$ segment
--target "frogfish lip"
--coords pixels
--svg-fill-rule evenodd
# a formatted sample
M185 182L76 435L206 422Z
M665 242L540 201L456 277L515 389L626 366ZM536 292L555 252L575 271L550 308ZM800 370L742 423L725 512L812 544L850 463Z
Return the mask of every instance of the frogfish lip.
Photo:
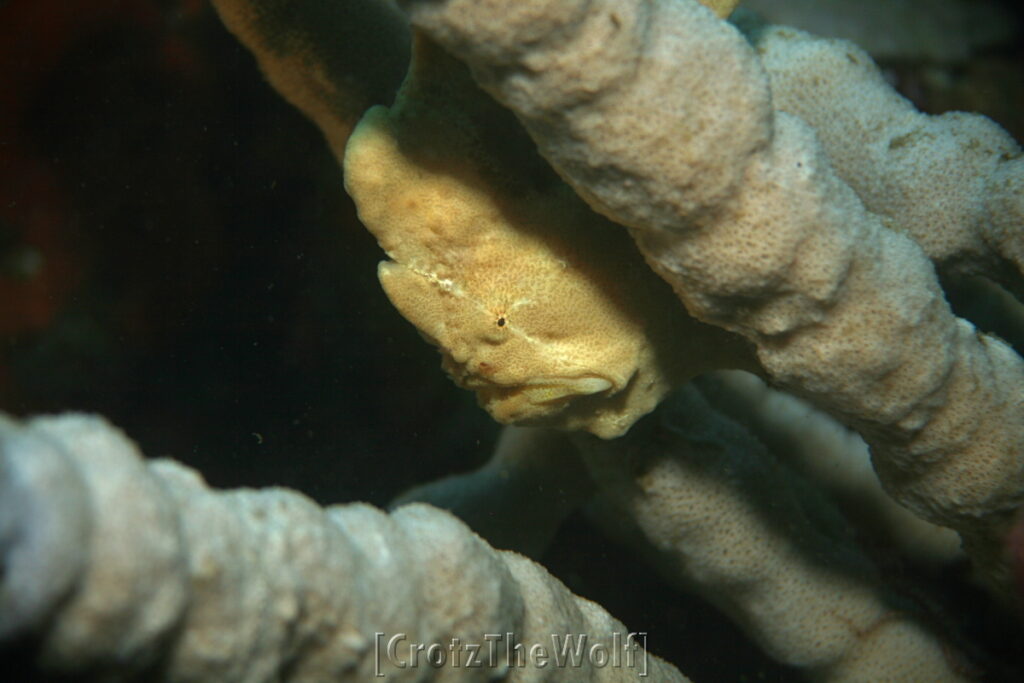
M539 377L517 382L499 382L473 375L468 375L457 381L466 388L474 391L501 390L508 392L518 391L528 396L532 403L547 403L577 396L597 394L611 389L613 385L608 379L596 376L564 377Z
M458 385L470 390L507 395L517 393L525 395L531 403L538 404L549 403L578 396L592 395L611 390L615 385L610 379L591 373L581 373L575 376L545 375L526 378L500 378L494 366L486 362L458 362L448 354L444 354L443 367Z

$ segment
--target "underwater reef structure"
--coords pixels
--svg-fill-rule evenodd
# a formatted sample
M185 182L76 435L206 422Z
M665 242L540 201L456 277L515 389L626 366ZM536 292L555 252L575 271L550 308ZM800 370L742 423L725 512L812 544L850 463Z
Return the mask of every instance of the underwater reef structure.
M1018 298L1024 291L1024 162L1019 145L989 118L971 114L923 115L887 84L868 55L850 43L750 21L727 21L736 3L683 0L292 0L216 0L223 22L254 54L271 84L319 126L339 161L361 220L387 253L378 276L392 304L440 351L444 370L505 428L492 460L478 471L419 486L403 495L389 514L361 504L320 508L300 494L278 489L213 492L194 471L167 460L144 462L133 443L102 419L77 415L0 422L0 641L33 643L41 666L60 673L198 681L329 680L634 680L641 662L653 680L687 680L671 663L638 652L627 625L571 592L527 556L539 556L567 515L580 507L682 590L695 591L728 615L764 652L815 680L971 680L979 672L953 641L890 587L860 541L879 536L921 562L939 563L963 553L996 605L1020 610L1021 553L1016 545L1024 493L1024 361L1009 345L952 313L939 279L983 276ZM554 634L588 634L592 655L569 667L509 652L482 666L461 666L456 646L496 633L538 643ZM379 656L375 634L401 633L422 647L422 662Z

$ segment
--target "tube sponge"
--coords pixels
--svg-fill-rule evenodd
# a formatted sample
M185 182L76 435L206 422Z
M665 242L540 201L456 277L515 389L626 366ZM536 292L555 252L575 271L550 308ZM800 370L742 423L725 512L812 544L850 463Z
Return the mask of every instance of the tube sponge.
M79 414L18 423L0 416L0 558L5 569L0 581L0 641L32 636L38 644L39 664L49 671L124 677L142 674L172 681L365 681L381 672L392 680L488 680L499 674L514 680L564 680L565 669L509 661L502 647L494 666L411 666L408 657L382 657L374 634L401 635L413 643L479 643L485 634L514 634L517 642L551 644L552 634L587 635L589 643L619 654L622 666L585 665L570 669L582 681L634 680L644 656L626 656L631 644L624 626L595 604L574 596L540 566L514 553L495 551L450 514L416 503L387 514L362 503L322 509L303 495L282 489L211 491L194 471L170 460L143 461L133 442L101 419ZM656 680L685 681L671 665L651 656L645 663Z

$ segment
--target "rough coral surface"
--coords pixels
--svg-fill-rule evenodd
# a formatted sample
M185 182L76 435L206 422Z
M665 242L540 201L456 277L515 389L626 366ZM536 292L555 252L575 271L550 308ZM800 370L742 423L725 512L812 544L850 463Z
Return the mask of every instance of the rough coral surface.
M797 454L768 452L751 433L706 402L707 391L722 390L729 373L717 373L674 393L622 438L604 441L582 433L568 436L549 430L507 428L493 460L477 471L416 488L401 499L426 501L453 511L497 545L534 549L548 538L548 524L563 520L565 498L591 493L587 509L593 519L612 536L654 565L670 584L702 596L722 610L775 660L796 668L814 680L843 681L876 680L965 680L968 671L953 644L931 626L926 615L888 587L867 555L858 548L852 528L821 489L821 477L806 481L786 465ZM950 530L933 529L901 508L891 511L887 521L936 535ZM590 489L559 491L556 482L571 467L576 468L576 480L588 480ZM875 489L861 492L862 504L881 494ZM525 529L516 522L542 517ZM801 432L804 424L783 426ZM540 488L531 492L528 480Z
M302 495L285 489L211 491L193 470L166 459L145 463L132 442L100 418L70 415L22 424L0 417L0 536L4 573L0 580L0 641L35 637L40 666L50 673L72 672L100 677L154 676L167 681L365 681L380 674L391 680L523 680L626 681L645 668L656 680L685 681L672 666L636 650L624 626L595 604L573 595L541 567L517 554L495 551L450 514L422 505L407 506L389 515L362 503L323 509ZM509 659L504 645L480 666L467 666L467 653L458 644L481 643L485 634L511 635L526 647L539 643L554 658L553 636L588 637L586 648L598 647L620 664L593 665L586 657L576 666L535 666L532 658ZM444 666L431 666L411 645L440 643Z
M910 235L944 274L981 274L998 280L1019 294L1024 288L1021 284L1021 190L1005 180L1012 177L1021 183L1020 146L1001 128L985 116L955 111L934 117L921 113L889 86L868 55L854 44L817 38L791 28L769 27L755 31L750 38L769 76L774 108L793 114L812 126L837 175L854 190L868 211L880 217L887 228ZM1006 210L1016 201L1017 211Z
M836 172L806 121L773 107L769 82L755 52L741 34L694 2L570 3L474 3L453 0L443 3L405 2L414 23L470 64L476 80L520 117L543 154L594 208L630 228L649 262L671 284L693 315L746 336L757 345L759 360L777 385L804 397L859 430L871 445L876 469L889 493L926 519L958 529L981 574L1001 593L1010 585L1002 541L1013 513L1024 501L1024 364L1010 348L951 315L928 257L913 240L889 229Z
M712 409L692 385L672 396L654 416L621 439L604 443L582 434L574 439L597 485L600 516L634 546L639 545L671 580L707 596L777 660L797 667L811 679L835 681L896 680L967 681L946 643L884 587L878 575L820 493L808 489L741 427Z

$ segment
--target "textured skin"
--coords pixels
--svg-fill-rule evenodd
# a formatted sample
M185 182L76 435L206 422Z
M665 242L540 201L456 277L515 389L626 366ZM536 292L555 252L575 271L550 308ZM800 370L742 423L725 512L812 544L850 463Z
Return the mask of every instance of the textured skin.
M421 42L411 73L394 108L372 108L352 135L345 157L346 185L364 222L393 260L382 263L378 272L386 293L398 310L441 350L444 368L460 386L476 391L481 404L500 422L549 425L590 431L602 437L617 436L654 407L671 388L712 367L748 363L741 340L691 319L676 303L669 288L649 271L625 231L589 210L531 151L531 144L511 118L473 85L460 64Z

